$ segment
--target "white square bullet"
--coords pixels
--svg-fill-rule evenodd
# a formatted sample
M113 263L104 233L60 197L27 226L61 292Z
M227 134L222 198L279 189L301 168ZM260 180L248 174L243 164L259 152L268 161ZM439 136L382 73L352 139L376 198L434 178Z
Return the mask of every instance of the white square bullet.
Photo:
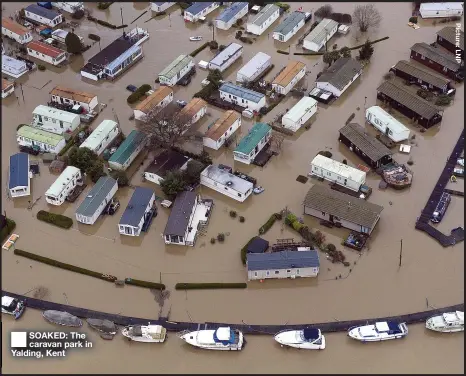
M16 348L26 348L27 346L27 333L25 332L11 332L11 347Z

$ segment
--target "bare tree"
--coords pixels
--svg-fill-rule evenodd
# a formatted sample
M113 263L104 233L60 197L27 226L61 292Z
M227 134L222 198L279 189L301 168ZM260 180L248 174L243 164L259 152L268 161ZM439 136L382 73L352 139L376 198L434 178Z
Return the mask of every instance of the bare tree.
M192 134L188 131L191 126L192 115L187 112L181 111L177 113L167 107L159 111L155 110L149 113L141 123L139 121L138 128L148 136L149 142L149 146L154 147L162 146L165 147L172 147L176 145L180 145L184 142L197 139L198 135L196 134Z
M360 5L356 6L353 15L353 21L358 25L360 32L366 32L370 28L377 28L380 24L382 17L378 10L374 6L373 4L367 4L365 5Z
M322 6L315 11L314 14L315 18L320 19L328 18L332 15L333 11L333 9L331 5L327 4L323 6Z
M283 141L284 143L284 135L278 132L274 131L271 135L270 144L271 151L276 153L279 154L280 150L281 152Z

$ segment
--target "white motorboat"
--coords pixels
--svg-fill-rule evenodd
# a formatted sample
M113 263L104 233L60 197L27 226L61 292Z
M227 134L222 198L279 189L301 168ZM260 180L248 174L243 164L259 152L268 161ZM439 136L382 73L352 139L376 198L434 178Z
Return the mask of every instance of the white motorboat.
M202 36L192 36L194 37L190 37L189 40L192 41L200 41L202 40Z
M138 342L153 343L163 343L166 338L166 329L159 325L152 325L142 326L138 325L136 326L131 326L125 327L122 331L122 335L126 337L129 341L130 340Z
M326 342L325 341L325 336L321 333L320 329L311 329L307 328L302 330L285 330L280 332L275 335L274 339L283 346L287 346L300 349L321 350L325 349Z
M426 322L426 328L434 331L441 332L455 332L464 331L464 312L458 311L446 313L429 318Z
M214 350L230 350L241 351L245 342L242 331L232 329L229 327L220 327L215 330L210 330L184 331L178 334L179 337L187 343L193 346L205 349Z
M258 187L253 188L253 193L255 194L259 194L263 192L264 192L265 189L261 186L256 186Z
M25 309L25 302L5 295L6 296L2 296L1 303L1 309L2 313L8 314L14 316L15 320L19 319L23 313Z
M350 328L348 332L348 336L354 339L364 342L374 342L401 338L405 337L408 333L408 328L406 323L401 323L389 321L387 322L376 322L375 324L356 327Z

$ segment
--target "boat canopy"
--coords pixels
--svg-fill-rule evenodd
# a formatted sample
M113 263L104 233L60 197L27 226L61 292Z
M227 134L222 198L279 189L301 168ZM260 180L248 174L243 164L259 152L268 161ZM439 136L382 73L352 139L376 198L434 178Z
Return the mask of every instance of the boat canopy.
M235 334L234 333L230 328L231 327L219 327L214 333L214 341L222 343L224 345L226 345L234 343L235 338Z
M375 325L377 331L380 332L387 332L389 331L389 327L387 323L385 322L377 322Z
M132 332L133 336L141 337L142 335L142 327L140 326L133 326L132 328Z
M19 302L15 299L11 297L7 296L2 296L2 307L8 311L14 311L18 303Z
M309 341L315 340L319 338L320 334L320 333L319 329L313 329L307 328L303 330L303 334L304 340Z

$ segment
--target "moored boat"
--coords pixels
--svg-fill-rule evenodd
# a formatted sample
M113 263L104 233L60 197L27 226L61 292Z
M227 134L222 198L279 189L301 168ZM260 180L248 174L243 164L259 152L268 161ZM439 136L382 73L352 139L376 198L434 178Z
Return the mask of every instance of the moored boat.
M375 342L387 340L403 338L408 334L408 328L406 323L400 323L392 321L386 322L377 322L374 324L350 328L348 332L348 336L356 340L364 342Z
M192 41L200 41L202 40L202 36L194 36L189 38L191 42Z
M321 333L320 329L312 329L306 328L302 330L284 330L278 333L274 337L275 341L281 344L282 347L285 346L302 349L314 349L321 350L325 349L326 344L325 340L325 336Z
M107 320L89 318L86 320L89 326L95 330L101 333L112 335L116 335L117 333L117 328L114 322Z
M403 189L408 187L412 185L413 174L409 171L407 169L404 165L398 165L391 167L382 170L382 176L385 182L391 187L395 189Z
M43 312L43 316L45 320L51 323L64 326L77 327L82 327L82 321L77 317L67 312L52 310L48 310Z
M242 350L244 343L245 343L243 334L241 331L227 327L220 327L214 330L209 329L193 331L184 331L178 334L179 337L187 343L193 346L210 350L229 350L238 351Z
M455 332L464 331L464 312L458 311L452 312L444 313L440 315L434 316L430 318L426 321L426 328L434 331L441 332Z
M137 325L135 326L131 326L125 327L122 331L122 335L126 337L129 341L130 340L138 342L153 343L161 343L165 341L166 337L166 329L159 325L149 325L145 326Z
M22 315L24 313L25 307L25 302L5 295L6 296L2 296L1 303L1 307L2 313L8 314L14 316L15 320L19 319Z

